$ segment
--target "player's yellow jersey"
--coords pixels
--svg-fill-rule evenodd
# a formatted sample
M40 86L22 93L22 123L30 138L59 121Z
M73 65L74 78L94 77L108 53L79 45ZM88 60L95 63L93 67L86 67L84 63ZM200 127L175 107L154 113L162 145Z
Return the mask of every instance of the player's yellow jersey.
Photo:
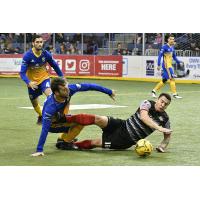
M22 79L27 83L25 84L29 84L30 81L34 81L37 82L38 85L44 81L45 80L49 78L49 74L47 68L47 63L49 63L51 67L53 67L56 72L59 76L63 76L63 74L59 67L57 63L52 57L52 56L49 52L45 50L41 50L41 51L38 55L34 50L34 48L26 52L23 58L22 63L20 74Z
M28 66L27 72L26 74L29 79L29 80L37 82L37 84L39 84L45 80L49 78L49 74L46 67L47 63L47 60L45 55L41 50L41 53L37 55L33 48L32 50L32 53L33 55L31 60L30 61L29 68Z
M177 58L175 53L174 46L170 46L167 44L163 46L160 52L158 59L158 66L162 65L161 64L161 58L163 58L162 67L168 68L172 67L172 63L173 59L178 63L180 62Z

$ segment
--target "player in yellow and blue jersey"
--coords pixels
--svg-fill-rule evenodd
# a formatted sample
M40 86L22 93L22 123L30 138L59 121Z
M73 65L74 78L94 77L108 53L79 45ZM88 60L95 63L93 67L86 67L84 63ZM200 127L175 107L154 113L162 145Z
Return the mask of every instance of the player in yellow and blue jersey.
M44 155L43 150L46 139L49 132L56 133L62 133L59 139L63 141L62 146L56 147L62 149L75 149L71 141L80 133L84 126L76 123L68 123L65 117L68 113L70 102L71 97L77 92L90 91L98 91L104 93L108 95L114 99L115 95L115 91L104 87L97 84L92 83L68 84L65 79L58 77L51 80L51 86L52 94L48 96L44 104L42 115L42 129L38 143L37 147L36 152L31 155L34 156L40 156Z
M21 79L25 82L28 88L28 91L29 97L34 109L38 114L38 119L37 123L41 125L42 117L42 112L39 104L38 97L44 93L47 96L51 94L50 83L50 79L49 74L46 67L47 63L55 70L58 75L59 76L63 77L63 74L58 65L56 61L53 59L51 54L47 51L43 49L43 45L44 43L42 37L39 35L34 35L32 41L33 48L26 52L23 58L21 67L20 74Z
M159 54L158 59L158 70L160 70L161 63L161 59L163 59L162 64L162 79L156 86L152 91L152 97L156 98L156 92L162 88L169 79L170 88L174 98L180 99L181 97L177 94L175 80L175 76L172 64L173 58L178 64L182 64L181 61L178 60L176 56L174 47L175 41L175 39L173 35L169 35L168 39L168 43L163 46Z

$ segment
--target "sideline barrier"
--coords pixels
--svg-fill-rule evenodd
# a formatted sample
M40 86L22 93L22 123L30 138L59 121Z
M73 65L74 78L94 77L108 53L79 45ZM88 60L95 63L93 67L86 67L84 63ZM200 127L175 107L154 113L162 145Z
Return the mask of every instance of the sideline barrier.
M73 78L101 79L120 80L141 81L154 82L158 82L161 78L161 71L157 70L157 56L105 56L71 55L53 55L66 77ZM200 57L179 57L180 60L184 62L184 67L180 69L175 67L175 71L178 76L176 79L176 83L200 83ZM0 55L0 77L19 77L18 73L20 69L22 59L22 55L16 54L18 55ZM55 76L55 71L51 68L49 68L49 72L51 76Z

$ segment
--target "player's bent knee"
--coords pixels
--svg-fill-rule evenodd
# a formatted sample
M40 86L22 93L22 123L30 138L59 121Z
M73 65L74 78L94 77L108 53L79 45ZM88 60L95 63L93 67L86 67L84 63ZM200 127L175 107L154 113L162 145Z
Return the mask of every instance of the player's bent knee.
M95 115L95 124L97 125L101 128L105 128L107 126L108 122L108 117L104 116L101 116Z

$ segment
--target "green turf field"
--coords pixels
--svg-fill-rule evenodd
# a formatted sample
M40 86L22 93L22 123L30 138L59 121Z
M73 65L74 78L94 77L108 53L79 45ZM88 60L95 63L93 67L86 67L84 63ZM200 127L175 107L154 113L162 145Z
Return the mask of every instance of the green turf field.
M173 133L171 142L166 153L158 153L154 151L150 157L146 158L141 158L136 155L132 148L124 151L113 151L97 149L88 151L60 151L55 148L55 143L57 138L57 134L49 134L44 148L45 156L33 158L29 155L35 151L40 133L41 127L36 124L36 115L33 110L21 109L20 106L25 107L30 105L25 84L19 78L0 78L0 143L0 165L25 166L89 166L93 165L104 166L134 166L138 165L149 166L158 166L162 165L167 166L182 165L200 165L200 135L199 131L200 123L199 117L200 109L199 105L200 99L200 85L194 84L177 84L178 92L184 98L173 100L167 110L170 117ZM84 104L114 104L128 107L122 108L109 108L99 109L73 110L72 113L93 113L101 115L109 115L125 119L131 115L135 111L142 100L151 98L149 94L155 83L151 83L128 81L92 80L70 79L70 83L85 82L94 82L113 89L117 90L117 98L115 103L107 96L103 94L95 92L88 92L78 93L73 96L71 100L71 105ZM101 130L95 126L85 127L78 139L96 138L101 136ZM155 147L163 139L163 135L159 132L155 132L148 138ZM162 90L168 93L169 87L168 85ZM40 99L42 104L45 98L43 95Z

